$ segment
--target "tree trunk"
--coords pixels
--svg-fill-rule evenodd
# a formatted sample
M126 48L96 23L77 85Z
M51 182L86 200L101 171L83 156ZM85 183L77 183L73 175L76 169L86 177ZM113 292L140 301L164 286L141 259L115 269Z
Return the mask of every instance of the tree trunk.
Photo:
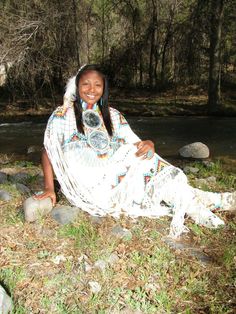
M153 60L155 60L155 56L156 40L157 34L156 36L157 28L157 9L155 1L152 1L153 11L152 15L152 19L150 27L151 33L151 41L150 45L151 45L150 49L149 60L149 83L150 87L153 87L153 83L154 75L155 71L154 70Z
M77 29L78 25L77 16L77 2L74 0L72 0L73 12L74 24L75 40L76 57L76 61L78 69L80 66L80 60L79 49L78 40L79 38Z
M220 86L221 80L221 55L220 51L221 41L221 33L223 17L224 0L211 0L211 10L212 14L211 21L210 44L209 57L209 76L208 99L208 114L216 114L220 112L221 108L221 90Z

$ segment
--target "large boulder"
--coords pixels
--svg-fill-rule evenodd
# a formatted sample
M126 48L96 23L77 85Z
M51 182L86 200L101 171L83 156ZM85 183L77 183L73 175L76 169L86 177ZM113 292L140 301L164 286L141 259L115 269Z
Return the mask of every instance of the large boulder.
M187 158L202 159L208 158L210 154L209 148L204 144L200 142L196 142L186 145L179 149L179 153L181 157Z

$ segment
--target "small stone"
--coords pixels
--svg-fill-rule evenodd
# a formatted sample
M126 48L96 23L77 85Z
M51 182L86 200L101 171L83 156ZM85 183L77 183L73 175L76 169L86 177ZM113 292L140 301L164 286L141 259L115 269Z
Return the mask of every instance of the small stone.
M208 182L214 184L215 184L217 180L216 181L216 177L212 176L211 176L206 179L207 181Z
M113 253L107 258L108 265L109 263L111 266L120 260L119 259L119 258L117 254Z
M23 206L25 216L25 220L28 222L32 222L37 220L41 217L44 216L49 213L52 209L53 208L51 199L49 197L41 200L36 199L32 197L30 197L24 201Z
M7 314L12 312L13 308L13 304L12 300L6 292L4 288L0 285L0 313L3 314Z
M199 168L187 166L185 166L183 170L185 174L191 173L195 174L199 172Z
M80 209L76 207L66 206L57 206L52 210L51 214L52 218L58 222L60 224L64 225L72 222L75 221L80 211Z
M51 259L54 264L58 265L62 262L65 262L66 261L66 257L63 255L58 255L56 256Z
M116 236L120 238L123 238L128 240L132 239L132 235L131 231L127 230L129 229L123 228L119 225L118 225L113 228L112 229L111 233Z
M179 149L179 152L180 156L187 158L202 159L208 158L210 154L209 148L204 144L200 142L196 142L194 143L193 143L186 145Z
M101 290L101 286L98 282L92 281L91 281L87 284L89 284L91 292L96 294L100 292Z
M5 201L9 201L13 198L12 197L8 192L4 190L0 190L0 200Z
M15 186L18 191L22 194L30 195L31 194L31 190L26 186L25 185L20 183L16 183Z
M105 271L108 265L106 261L102 260L99 260L94 263L94 267L97 268L102 271Z
M98 216L91 216L89 217L91 222L98 225L101 225L103 221L103 218Z
M214 163L214 162L207 160L203 160L202 163L206 168L213 168L215 164Z
M27 154L36 153L43 151L42 150L42 146L33 145L31 146L27 149Z
M7 174L3 172L0 172L0 184L4 184L7 183Z
M201 179L195 179L195 184L198 186L196 187L208 186L208 181L205 179L199 178Z

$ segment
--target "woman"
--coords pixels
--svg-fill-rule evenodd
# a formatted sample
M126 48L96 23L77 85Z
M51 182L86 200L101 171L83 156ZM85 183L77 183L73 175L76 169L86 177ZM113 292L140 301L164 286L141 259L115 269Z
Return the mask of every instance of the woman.
M54 171L61 186L62 191L70 203L94 215L99 215L103 216L108 214L117 217L122 213L134 217L142 216L151 217L159 217L165 215L172 215L173 217L170 228L171 237L177 237L185 230L184 223L185 212L198 223L211 227L217 227L225 223L210 211L217 207L224 206L226 210L232 205L233 197L230 193L220 194L200 191L189 186L185 174L179 169L171 165L155 153L153 142L148 140L141 141L133 132L120 112L108 106L108 87L106 78L97 65L84 65L68 83L64 99L64 104L56 109L50 118L46 129L44 142L45 148L42 158L42 164L45 180L45 189L43 194L37 196L38 199L51 198L54 206L56 202L53 180Z

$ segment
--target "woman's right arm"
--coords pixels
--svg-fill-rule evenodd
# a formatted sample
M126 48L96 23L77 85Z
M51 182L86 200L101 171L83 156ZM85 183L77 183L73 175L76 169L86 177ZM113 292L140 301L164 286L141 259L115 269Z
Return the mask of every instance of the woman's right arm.
M47 153L45 149L43 149L42 156L42 167L44 175L44 192L41 194L34 197L37 199L43 199L49 197L51 198L53 206L56 204L56 196L54 188L54 178L53 169L50 161L48 157Z

